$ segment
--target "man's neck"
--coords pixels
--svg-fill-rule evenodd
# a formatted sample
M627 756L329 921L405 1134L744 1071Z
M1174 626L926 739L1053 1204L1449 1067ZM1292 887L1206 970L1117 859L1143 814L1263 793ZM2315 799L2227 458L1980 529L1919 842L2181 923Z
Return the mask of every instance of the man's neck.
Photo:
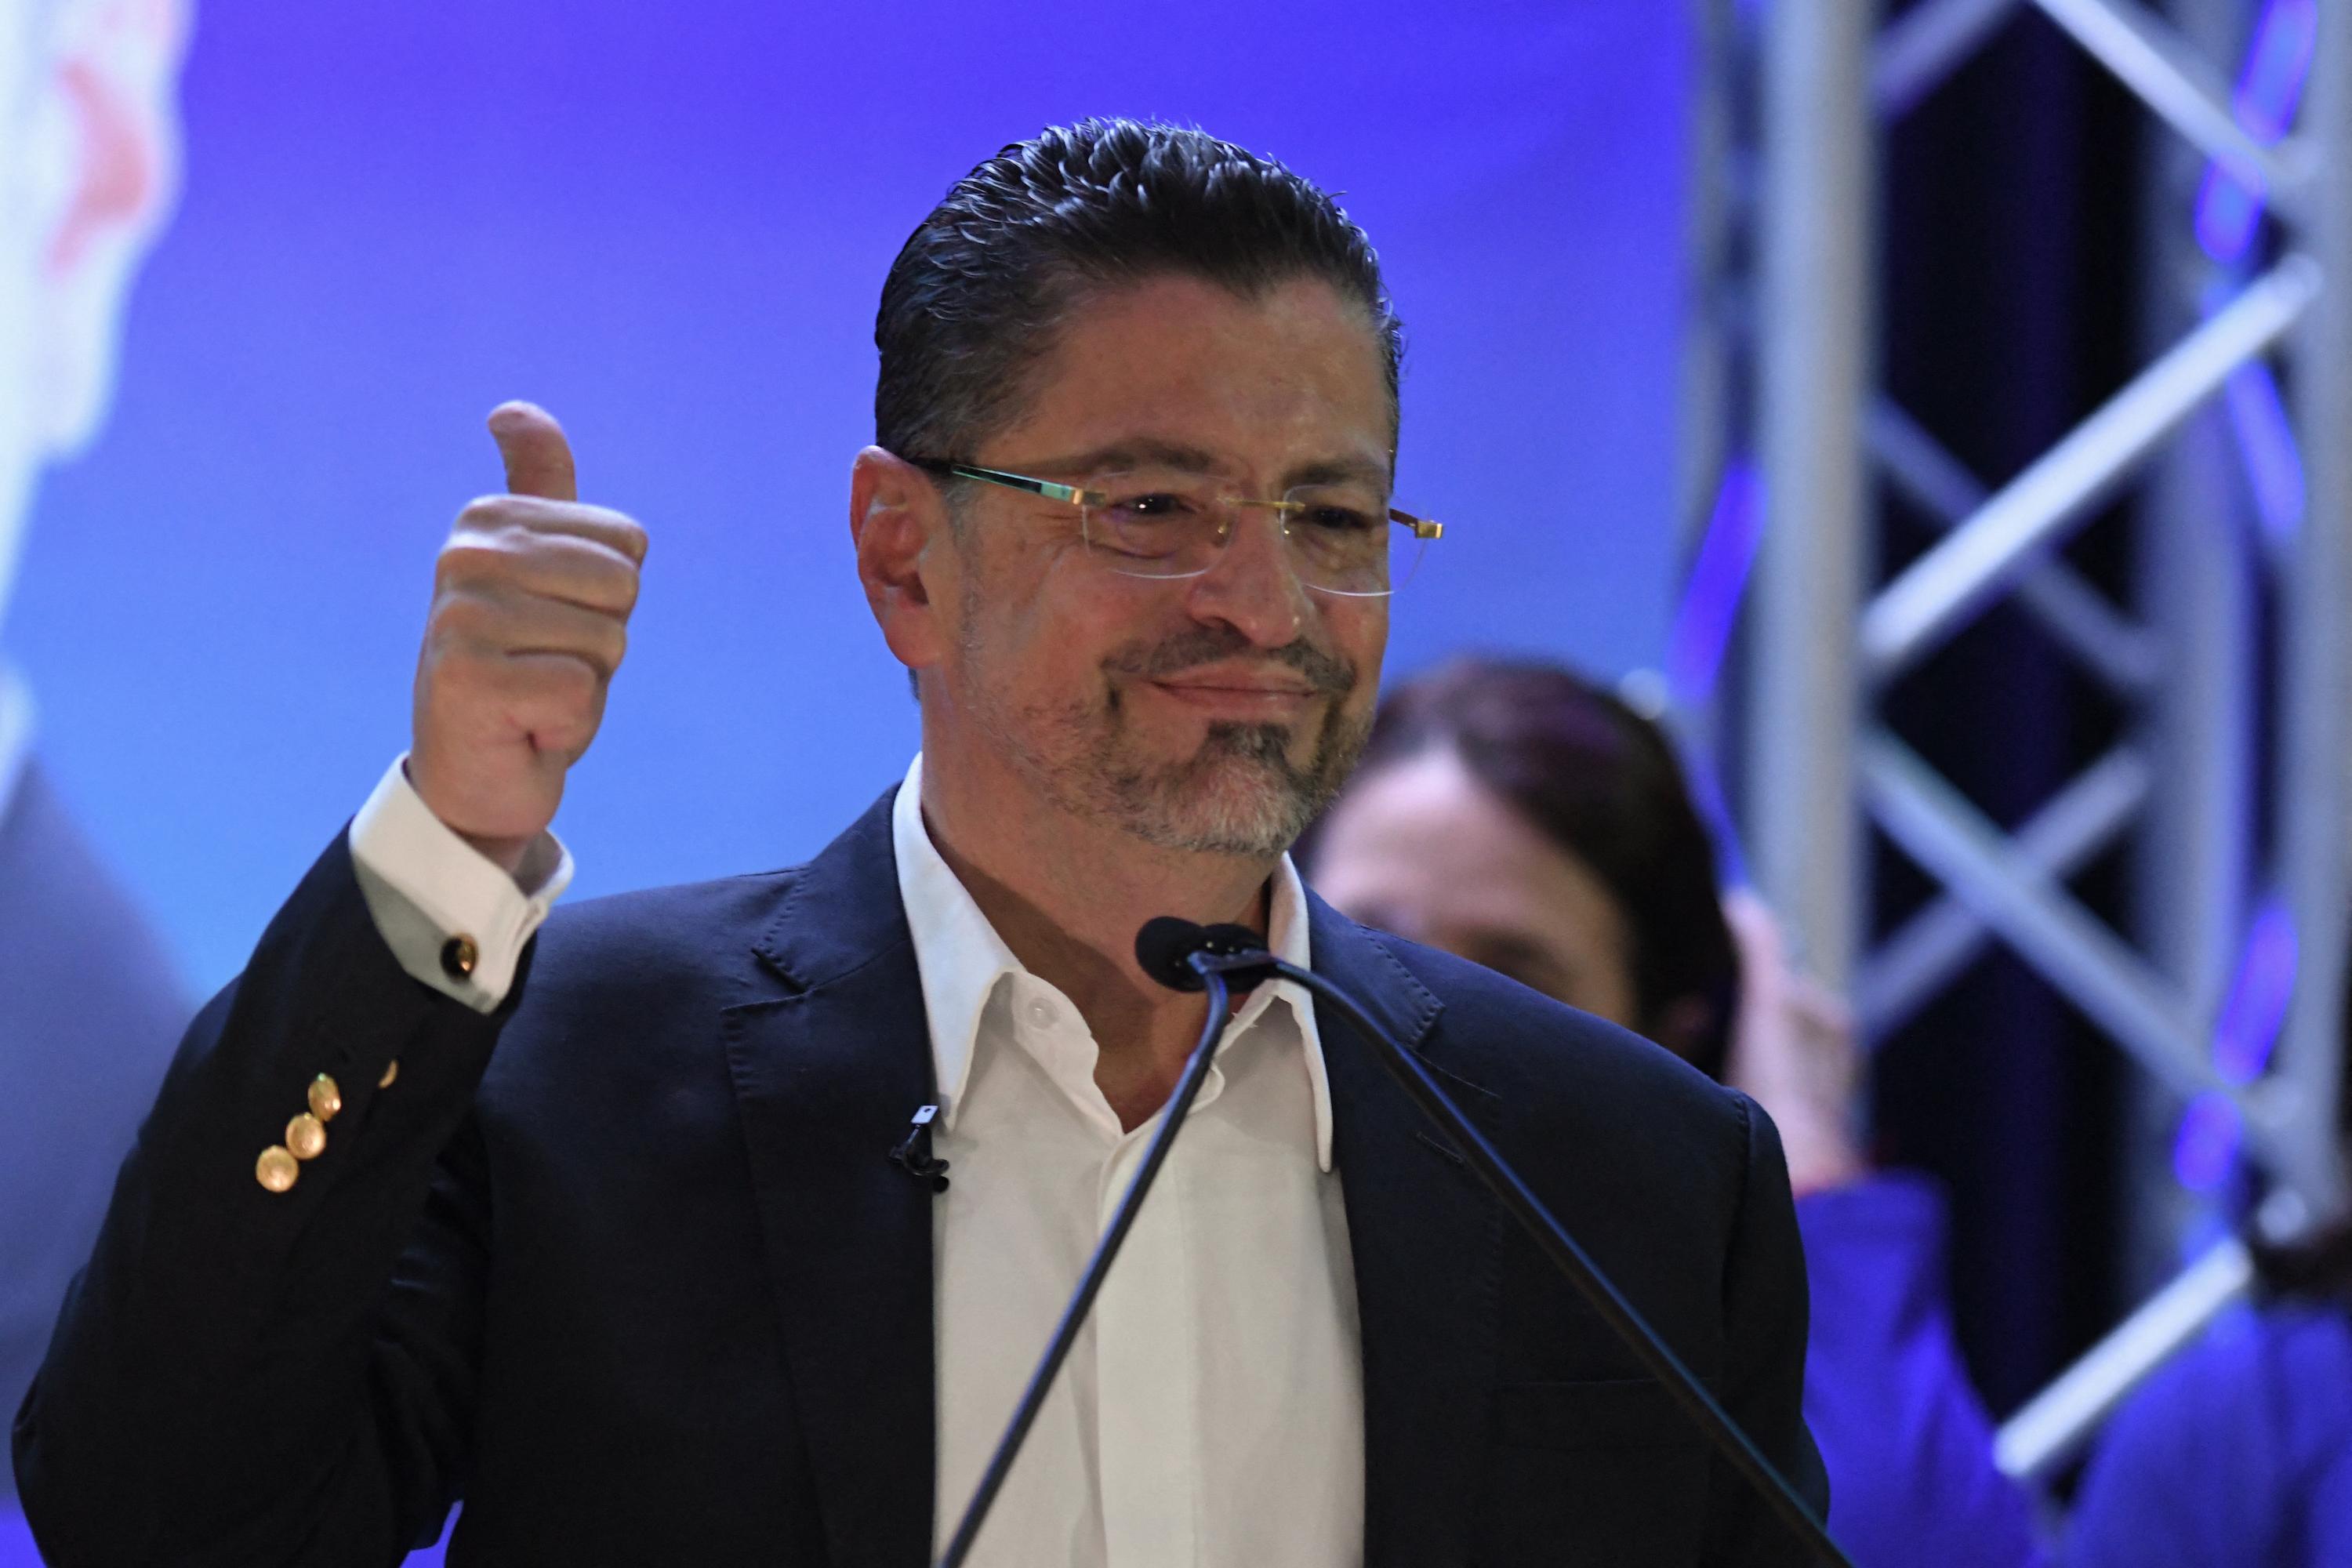
M1276 860L1164 850L1104 822L1075 816L1038 797L1006 769L959 754L935 756L927 745L922 778L922 816L932 843L1023 967L1062 990L1085 1018L1101 1053L1096 1079L1125 1126L1137 1126L1165 1102L1206 1016L1203 998L1171 991L1144 975L1133 953L1134 934L1150 918L1171 914L1203 923L1237 922L1264 932L1268 920L1268 883Z

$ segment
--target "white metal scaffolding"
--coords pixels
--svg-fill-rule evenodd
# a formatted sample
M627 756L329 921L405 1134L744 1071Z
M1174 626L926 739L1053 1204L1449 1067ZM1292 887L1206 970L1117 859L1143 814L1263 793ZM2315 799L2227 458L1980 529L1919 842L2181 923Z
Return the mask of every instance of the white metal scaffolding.
M2185 0L2164 16L2131 0L1919 0L1883 25L1864 0L1707 3L1693 238L1699 294L1685 487L1693 568L1672 674L1694 735L1724 748L1744 789L1730 809L1757 887L1780 912L1813 969L1853 994L1866 1034L1882 1038L1918 1013L1991 942L2011 949L2177 1100L2226 1120L2265 1179L2267 1228L2290 1235L2347 1208L2338 1107L2352 829L2352 0ZM2172 254L2121 258L2182 288L2150 311L2151 351L2129 384L2004 483L1987 489L1877 386L1879 157L1886 130L2026 9L2036 10L2127 89L2158 127L2156 169L2185 170ZM2011 830L2000 826L1895 735L1881 716L1885 689L1998 604L2013 604L2130 716L2117 742ZM2137 1382L2248 1287L2247 1253L2234 1240L2210 1250L2003 1428L2000 1461L2030 1479L2063 1464ZM2066 563L2065 542L2128 489L2140 588L2120 605ZM1931 878L1940 895L1891 932L1875 918L1866 850L1873 827ZM2137 911L2120 931L2073 894L2070 875L2119 847L2142 868ZM1881 483L1943 530L1934 545L1889 577L1877 563ZM2292 984L2250 1055L2241 994L2283 951ZM1713 673L1735 608L1743 618L1739 722L1727 723ZM2216 431L2237 447L2227 506L2207 495ZM1744 524L1731 498L1751 489L1764 499Z

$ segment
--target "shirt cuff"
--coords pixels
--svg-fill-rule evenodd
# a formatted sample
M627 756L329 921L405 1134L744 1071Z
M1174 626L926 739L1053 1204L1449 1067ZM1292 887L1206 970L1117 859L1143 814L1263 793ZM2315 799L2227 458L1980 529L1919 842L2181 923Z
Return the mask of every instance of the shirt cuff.
M512 876L439 820L408 782L404 754L394 761L350 826L347 840L362 893L381 935L404 971L419 982L482 1013L495 1011L511 987L520 955L574 874L572 855L551 833L541 833ZM470 944L470 964L460 954Z

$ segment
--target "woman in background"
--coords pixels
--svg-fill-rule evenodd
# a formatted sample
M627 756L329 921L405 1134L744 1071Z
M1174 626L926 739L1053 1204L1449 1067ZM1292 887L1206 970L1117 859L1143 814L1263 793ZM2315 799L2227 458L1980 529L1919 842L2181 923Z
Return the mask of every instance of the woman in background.
M2282 1251L2256 1245L2257 1300L2225 1315L2138 1391L2104 1431L2077 1495L2066 1552L2069 1568L2352 1568L2352 1227L2340 1224L2308 1244ZM2352 1156L2352 1079L2342 1102Z
M2027 1499L1992 1467L1990 1424L1968 1384L1943 1303L1943 1205L1924 1180L1872 1171L1848 1133L1856 1064L1852 1028L1842 1008L1784 963L1771 920L1751 899L1719 897L1712 848L1664 735L1622 702L1560 668L1532 663L1467 659L1404 684L1383 702L1362 765L1304 849L1317 890L1352 918L1484 963L1564 1002L1635 1029L1759 1101L1780 1129L1788 1152L1812 1296L1804 1410L1832 1479L1832 1531L1862 1568L2009 1568L2039 1562Z

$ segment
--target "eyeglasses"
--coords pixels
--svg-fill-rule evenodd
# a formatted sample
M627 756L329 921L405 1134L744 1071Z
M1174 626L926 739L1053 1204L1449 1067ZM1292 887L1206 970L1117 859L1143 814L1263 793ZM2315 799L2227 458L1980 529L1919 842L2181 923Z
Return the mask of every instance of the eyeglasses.
M1088 553L1116 574L1147 579L1182 579L1209 572L1233 536L1243 508L1274 510L1301 584L1323 593L1353 597L1386 596L1409 581L1427 542L1442 537L1444 525L1391 508L1380 489L1362 481L1295 486L1277 500L1244 497L1225 479L1174 468L1148 468L1102 474L1076 486L941 459L908 459L928 472L1022 490L1077 509Z

